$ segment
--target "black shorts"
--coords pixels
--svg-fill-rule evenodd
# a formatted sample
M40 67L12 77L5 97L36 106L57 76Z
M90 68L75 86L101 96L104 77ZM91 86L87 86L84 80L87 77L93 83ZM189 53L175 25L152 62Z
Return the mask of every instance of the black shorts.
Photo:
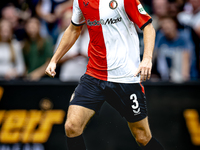
M93 110L97 113L99 113L99 111L102 105L105 101L107 102L113 107L124 117L125 117L128 122L134 122L139 121L143 119L147 116L147 111L146 98L144 93L144 89L141 83L118 83L100 80L90 76L86 74L84 74L81 78L79 83L75 90L74 94L71 99L70 104L71 105L79 105Z

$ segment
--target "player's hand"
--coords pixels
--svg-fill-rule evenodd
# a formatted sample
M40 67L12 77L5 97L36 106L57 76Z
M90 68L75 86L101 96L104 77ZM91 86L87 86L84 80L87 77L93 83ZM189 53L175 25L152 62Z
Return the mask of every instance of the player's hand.
M140 75L140 81L143 82L141 81L146 81L148 79L149 81L151 74L152 64L152 60L149 58L144 58L140 64L139 67L134 75L135 78L139 73Z
M55 70L56 68L56 63L50 62L48 66L45 71L45 74L53 78L54 78L54 77L56 74Z

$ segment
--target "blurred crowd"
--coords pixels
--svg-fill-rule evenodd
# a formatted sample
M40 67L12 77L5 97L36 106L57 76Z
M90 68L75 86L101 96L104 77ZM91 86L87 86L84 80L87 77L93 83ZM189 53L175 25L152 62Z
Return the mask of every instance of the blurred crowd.
M46 77L44 72L51 58L55 52L63 35L64 30L67 28L71 21L73 0L8 0L6 1L2 1L0 7L0 80L25 80L36 81ZM200 0L140 0L146 11L153 17L153 25L156 31L156 39L153 60L152 76L151 81L163 81L182 82L200 79ZM82 33L74 45L66 55L59 61L56 72L57 72L56 77L62 81L67 82L77 82L82 74L86 71L86 67L88 59L87 54L87 48L89 41L89 36L86 26L84 26ZM142 32L138 27L138 35L140 39L140 43L141 59L143 53L144 45L142 41L143 37Z

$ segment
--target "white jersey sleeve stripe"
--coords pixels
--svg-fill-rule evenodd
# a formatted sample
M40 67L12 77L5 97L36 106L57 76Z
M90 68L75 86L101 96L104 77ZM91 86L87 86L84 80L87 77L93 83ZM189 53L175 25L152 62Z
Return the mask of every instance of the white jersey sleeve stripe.
M81 25L85 23L85 19L79 6L78 0L74 0L73 5L73 12L72 19L72 23L77 26L77 25Z

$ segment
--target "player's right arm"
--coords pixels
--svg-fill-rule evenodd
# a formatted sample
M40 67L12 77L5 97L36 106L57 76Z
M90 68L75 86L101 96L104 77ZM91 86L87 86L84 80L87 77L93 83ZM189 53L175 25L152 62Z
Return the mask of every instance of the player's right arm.
M73 45L78 38L80 34L82 29L82 25L78 26L76 26L71 23L67 29L66 29L59 45L48 66L49 67L47 67L45 72L48 76L53 77L56 75L55 68L56 70L56 65L58 62Z

